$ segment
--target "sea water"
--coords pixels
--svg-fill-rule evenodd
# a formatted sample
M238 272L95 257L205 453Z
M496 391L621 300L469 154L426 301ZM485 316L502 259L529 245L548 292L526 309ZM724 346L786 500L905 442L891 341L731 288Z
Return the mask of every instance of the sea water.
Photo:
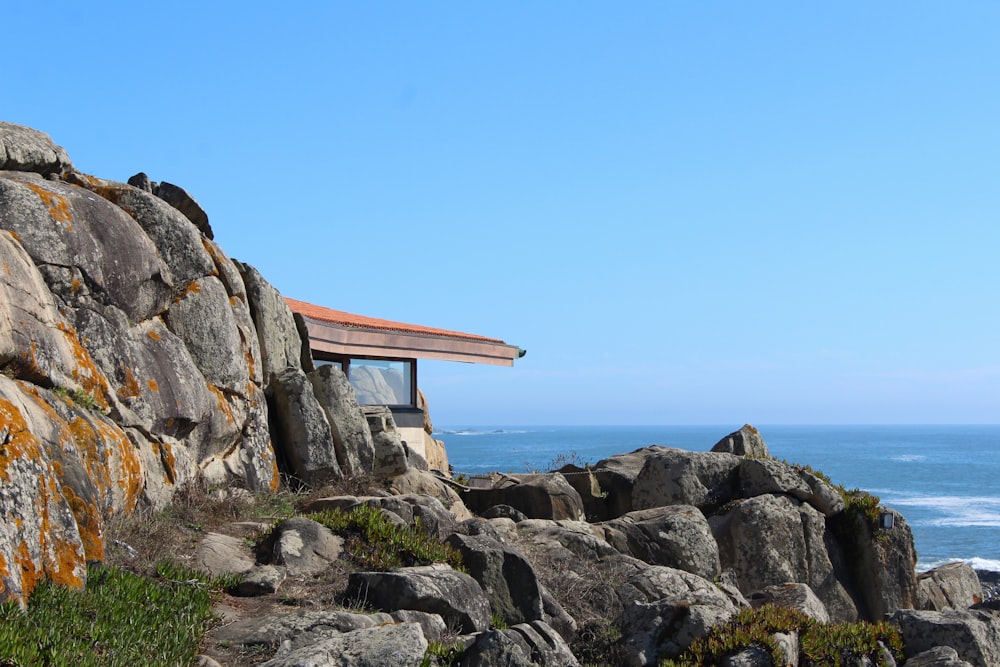
M772 456L793 463L806 464L827 474L836 484L865 490L880 497L883 504L902 513L914 533L919 571L960 559L979 569L1000 571L1000 425L936 426L758 426ZM654 444L705 452L738 426L524 426L459 426L440 429L434 437L444 440L454 472L475 475L494 471L511 472L545 471L568 463L595 463L602 458Z

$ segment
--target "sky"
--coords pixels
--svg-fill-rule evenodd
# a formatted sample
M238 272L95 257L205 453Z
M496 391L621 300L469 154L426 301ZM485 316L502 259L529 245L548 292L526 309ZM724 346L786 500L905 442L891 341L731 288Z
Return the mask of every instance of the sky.
M419 378L436 425L1000 423L1000 260L1000 39L1000 2L791 2L252 2L94 3L5 0L0 119L40 129L65 148L79 171L122 182L139 171L186 188L207 211L217 241L231 257L255 266L282 294L335 309L499 338L528 350L513 368L419 361Z

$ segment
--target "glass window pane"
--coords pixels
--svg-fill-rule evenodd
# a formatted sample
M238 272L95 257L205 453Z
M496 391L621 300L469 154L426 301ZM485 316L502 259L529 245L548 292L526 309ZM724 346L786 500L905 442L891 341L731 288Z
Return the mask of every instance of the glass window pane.
M349 380L355 390L358 402L363 405L412 405L411 391L412 363L407 361L356 359L351 359L349 366Z

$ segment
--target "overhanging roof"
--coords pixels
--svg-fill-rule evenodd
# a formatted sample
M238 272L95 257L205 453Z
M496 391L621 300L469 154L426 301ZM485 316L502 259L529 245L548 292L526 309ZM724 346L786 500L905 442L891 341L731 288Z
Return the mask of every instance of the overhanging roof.
M286 297L285 301L292 310L302 316L308 330L311 350L340 355L431 359L512 366L514 361L525 353L520 348L507 344L502 340L479 335L404 323L358 315L314 305Z

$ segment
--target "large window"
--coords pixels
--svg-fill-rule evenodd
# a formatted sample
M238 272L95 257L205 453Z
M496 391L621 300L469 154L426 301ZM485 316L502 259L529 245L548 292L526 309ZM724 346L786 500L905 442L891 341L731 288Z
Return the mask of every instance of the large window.
M316 364L334 364L344 370L355 392L359 405L415 406L415 360L399 360L352 358L329 359L316 359Z

